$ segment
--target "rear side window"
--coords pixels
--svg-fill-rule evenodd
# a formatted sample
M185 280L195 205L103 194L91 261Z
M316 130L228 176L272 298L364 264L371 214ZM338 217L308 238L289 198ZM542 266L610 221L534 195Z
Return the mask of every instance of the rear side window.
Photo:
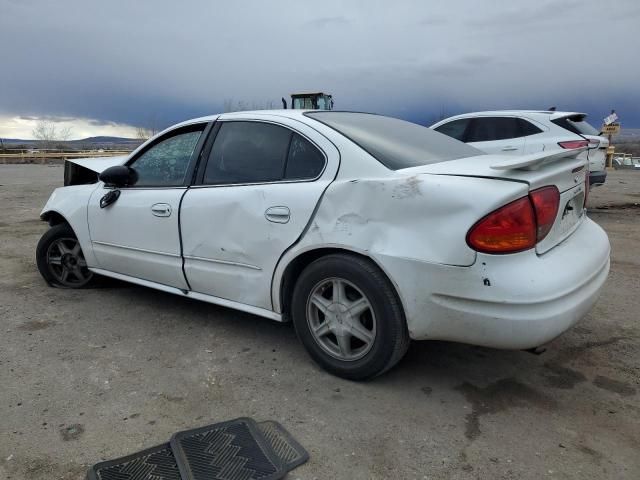
M205 168L203 184L230 184L263 183L284 180L311 180L319 176L325 166L325 157L314 145L300 135L284 127L268 123L245 121L222 122L214 142Z
M599 136L600 132L585 120L586 115L575 115L573 116L559 118L551 120L555 124L572 132L581 135L588 135Z
M288 180L301 179L311 179L316 177L323 171L325 160L321 152L307 140L298 134L294 133L290 144L284 178Z
M473 119L468 131L466 139L467 142L478 142L504 140L521 137L518 119L511 117L478 117Z
M460 141L465 141L464 135L470 120L471 119L458 119L441 125L433 129L434 130Z
M284 128L273 124L254 122L224 122L221 126L210 153L204 175L204 184L226 184L266 182L280 180L283 174L291 132Z
M352 112L323 111L321 112L308 112L303 115L320 122L335 130L356 144L389 169L395 170L484 154L481 151L431 129L414 123L380 115Z
M520 118L517 119L519 126L521 134L520 136L528 136L540 133L543 131L539 127L526 120Z

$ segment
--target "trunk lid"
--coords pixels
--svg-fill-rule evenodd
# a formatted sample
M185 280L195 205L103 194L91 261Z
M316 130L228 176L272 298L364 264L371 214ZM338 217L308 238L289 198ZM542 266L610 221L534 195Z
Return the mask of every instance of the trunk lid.
M397 173L415 174L449 175L496 179L526 183L530 191L543 187L552 185L557 187L560 193L558 212L553 226L547 236L536 245L536 251L541 254L549 250L573 233L584 218L584 202L589 169L586 160L578 157L585 149L549 151L520 156L486 155L470 157L400 170Z

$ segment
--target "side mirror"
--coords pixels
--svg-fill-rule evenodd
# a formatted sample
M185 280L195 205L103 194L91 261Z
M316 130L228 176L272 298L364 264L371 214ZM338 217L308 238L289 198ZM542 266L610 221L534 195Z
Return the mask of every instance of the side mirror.
M106 185L113 186L118 188L134 184L137 179L137 176L134 170L127 166L119 165L106 168L99 176L99 180L104 182Z

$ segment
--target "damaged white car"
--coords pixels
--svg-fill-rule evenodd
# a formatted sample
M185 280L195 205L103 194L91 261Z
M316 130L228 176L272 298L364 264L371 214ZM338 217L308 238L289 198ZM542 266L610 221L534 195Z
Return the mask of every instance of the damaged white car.
M366 379L385 372L403 357L411 339L447 340L506 349L529 349L548 342L575 324L592 307L608 274L610 246L605 232L585 215L589 172L577 149L512 157L488 155L426 127L383 116L351 112L288 110L232 113L187 121L162 132L125 158L75 160L65 168L65 187L55 190L40 215L51 225L37 247L38 269L50 284L74 288L85 287L97 273L178 295L237 309L279 321L293 320L298 336L313 359L330 372L351 379Z

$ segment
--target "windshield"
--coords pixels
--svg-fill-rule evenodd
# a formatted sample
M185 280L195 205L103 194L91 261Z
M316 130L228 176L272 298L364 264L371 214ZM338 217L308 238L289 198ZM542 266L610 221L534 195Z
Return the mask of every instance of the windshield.
M445 135L423 126L394 118L373 114L363 113L326 111L328 112L311 112L304 114L334 129L357 144L389 169L395 170L484 154L481 151Z

